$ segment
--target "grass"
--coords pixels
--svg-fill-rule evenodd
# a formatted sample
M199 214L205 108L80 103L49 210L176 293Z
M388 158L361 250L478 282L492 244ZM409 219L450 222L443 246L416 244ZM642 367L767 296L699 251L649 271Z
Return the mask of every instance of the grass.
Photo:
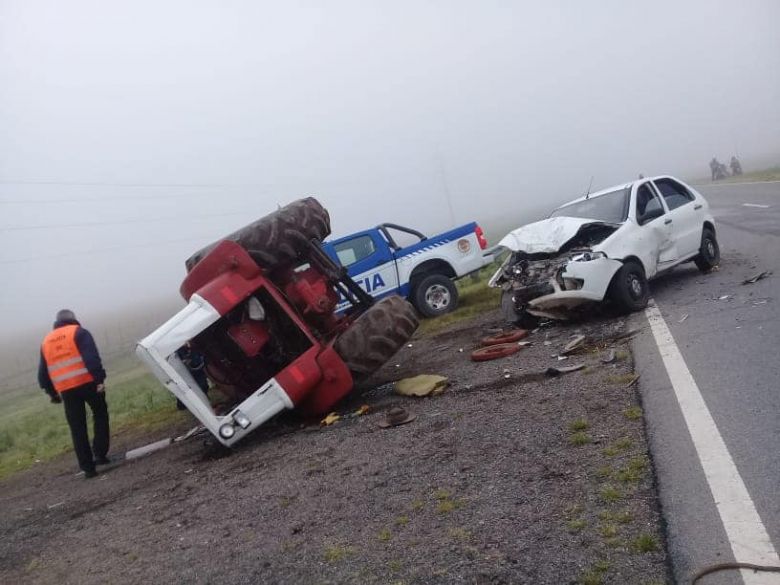
M385 542L389 541L392 539L392 535L391 531L387 528L383 528L379 533L377 537L379 541Z
M644 477L647 466L647 459L643 456L637 456L630 459L626 466L618 470L615 478L624 483L635 483L640 481Z
M613 538L617 536L618 532L618 527L615 523L607 522L599 525L599 531L600 535L604 538Z
M642 418L643 414L642 409L638 406L633 406L628 408L624 411L624 415L627 419L632 420L638 420Z
M604 581L604 577L610 567L609 562L602 560L596 562L588 569L581 574L577 581L581 585L601 585Z
M622 494L619 489L612 485L606 485L599 491L599 498L606 503L613 503L618 501L622 498Z
M354 554L355 550L351 547L340 545L330 545L325 547L323 554L324 560L329 563L334 563L339 561L350 555Z
M599 519L605 522L616 522L620 524L628 524L633 522L633 516L631 512L627 509L619 512L614 512L607 510L603 511L599 513Z
M424 336L433 334L455 323L466 320L496 309L500 307L501 289L488 287L487 282L497 268L497 264L494 263L482 269L478 274L478 279L466 277L456 282L459 295L458 307L452 312L433 319L425 319L421 321L417 335Z
M572 432L583 431L587 430L589 428L589 424L587 420L583 418L578 418L580 419L576 419L569 424L569 428Z
M631 544L633 549L637 552L642 553L647 553L656 551L659 547L658 541L656 537L645 532L633 540Z
M581 446L592 443L592 438L587 433L580 431L581 432L576 432L570 435L569 440L570 443L575 446Z
M72 450L72 443L62 404L52 404L43 392L31 388L27 394L5 402L0 420L0 478L22 470ZM151 375L138 368L114 381L109 377L106 389L112 435L127 429L152 429L174 421L185 420L190 414L176 410L173 396Z
M401 515L395 519L395 524L402 527L406 526L409 522L409 517L405 515Z
M566 527L568 532L572 534L576 534L580 532L587 527L587 520L580 518L571 520L567 523Z

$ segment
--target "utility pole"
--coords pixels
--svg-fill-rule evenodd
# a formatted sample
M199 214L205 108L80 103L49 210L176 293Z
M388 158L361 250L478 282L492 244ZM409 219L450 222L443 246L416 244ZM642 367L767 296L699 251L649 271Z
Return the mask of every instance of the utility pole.
M450 192L445 169L443 159L439 150L437 148L436 157L439 169L439 173L444 197L447 204L448 212L449 212L450 226L455 226L455 219L450 194Z

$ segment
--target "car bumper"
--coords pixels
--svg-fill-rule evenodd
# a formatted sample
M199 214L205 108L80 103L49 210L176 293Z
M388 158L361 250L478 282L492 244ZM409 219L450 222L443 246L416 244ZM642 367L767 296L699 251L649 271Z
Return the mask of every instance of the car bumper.
M527 311L532 314L540 316L552 316L551 312L570 309L584 303L602 301L615 274L622 267L622 261L606 258L601 258L585 262L569 262L561 274L564 284L563 288L557 278L550 279L549 283L555 292L541 296L529 301Z

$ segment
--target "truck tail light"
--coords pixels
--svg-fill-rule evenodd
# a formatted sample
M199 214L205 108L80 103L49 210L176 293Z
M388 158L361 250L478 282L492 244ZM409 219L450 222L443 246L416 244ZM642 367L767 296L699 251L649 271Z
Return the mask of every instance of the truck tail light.
M477 238L480 248L484 251L488 246L488 242L481 227L477 225L475 229L475 234Z

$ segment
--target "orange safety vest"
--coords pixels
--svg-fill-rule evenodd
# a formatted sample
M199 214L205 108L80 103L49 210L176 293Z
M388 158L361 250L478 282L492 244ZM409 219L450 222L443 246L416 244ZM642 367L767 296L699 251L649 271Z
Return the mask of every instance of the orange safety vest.
M75 336L79 325L66 325L55 329L46 336L42 344L42 353L47 366L50 378L56 391L60 393L94 381L93 377L88 371L75 341Z

